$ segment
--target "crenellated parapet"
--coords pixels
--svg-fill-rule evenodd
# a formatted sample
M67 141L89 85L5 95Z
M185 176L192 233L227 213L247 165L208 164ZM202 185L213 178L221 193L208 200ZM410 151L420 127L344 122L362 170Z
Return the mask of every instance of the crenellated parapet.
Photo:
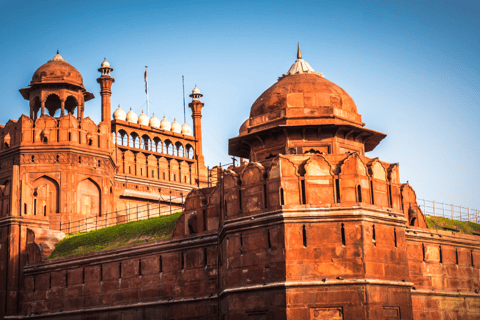
M57 118L42 114L36 121L23 114L18 121L11 120L4 126L0 126L0 158L3 153L7 153L15 147L34 147L45 148L49 148L53 146L75 148L86 148L90 150L101 150L102 153L108 153L109 144L108 146L109 128L103 123L96 125L90 118L78 119L70 114Z
M380 211L387 215L403 216L408 221L407 225L426 227L425 220L416 200L413 189L407 184L401 184L398 172L398 164L392 164L382 161L377 158L372 159L356 153L333 155L324 154L279 156L260 162L244 163L239 167L223 170L220 175L220 181L215 187L192 191L187 197L185 207L185 225L194 223L188 217L192 214L199 216L191 230L201 232L219 228L228 221L253 216L266 214L280 210L287 210L307 208L362 208L370 210ZM184 235L190 235L189 230L186 226Z

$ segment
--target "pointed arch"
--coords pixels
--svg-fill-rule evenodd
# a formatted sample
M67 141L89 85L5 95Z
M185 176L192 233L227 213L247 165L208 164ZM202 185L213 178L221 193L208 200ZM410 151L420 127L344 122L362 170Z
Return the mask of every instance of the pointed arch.
M59 95L56 94L56 93L52 93L48 95L45 101L45 107L48 111L49 115L53 117L56 115L57 110L61 109L61 101Z
M372 199L370 177L365 163L361 156L356 152L348 155L341 163L339 166L338 180L336 177L335 188L337 196L337 202L348 202L357 203L359 190L357 186L359 185L362 196L362 202L368 202L368 199Z
M315 154L308 159L305 165L305 188L306 198L308 199L308 203L313 204L320 204L335 203L334 184L334 177L331 165L326 158L322 155Z
M77 99L73 96L69 95L65 101L65 109L68 114L74 115L75 109L78 107L79 103Z
M101 216L101 189L97 182L91 178L86 178L79 183L77 187L77 213L86 216Z
M44 175L34 180L31 184L32 195L32 202L30 206L32 214L38 216L47 216L58 213L60 208L59 185L58 181L52 177L47 175Z

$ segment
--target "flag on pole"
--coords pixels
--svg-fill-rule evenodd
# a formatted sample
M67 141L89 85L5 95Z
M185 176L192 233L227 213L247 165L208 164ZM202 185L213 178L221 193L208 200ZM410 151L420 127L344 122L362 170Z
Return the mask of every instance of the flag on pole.
M148 93L148 86L147 71L147 65L146 68L144 75L145 87L145 91L147 95Z

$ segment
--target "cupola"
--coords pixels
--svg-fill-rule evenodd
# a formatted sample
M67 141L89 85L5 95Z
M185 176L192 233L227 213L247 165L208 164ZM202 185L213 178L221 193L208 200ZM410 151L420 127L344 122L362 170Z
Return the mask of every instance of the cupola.
M120 120L125 121L126 119L126 113L121 108L119 103L118 107L113 114L114 121L115 120Z
M191 135L192 131L191 127L185 122L184 125L182 125L181 129L181 133L185 135Z
M38 117L38 112L41 111L40 116L47 113L51 116L55 116L57 110L61 110L61 117L67 113L73 114L77 109L77 117L82 120L85 104L86 102L94 98L94 95L86 90L83 84L83 79L79 71L62 58L58 51L56 55L50 60L38 68L33 75L28 87L19 90L25 100L29 100L30 104L30 117L35 121Z
M149 121L149 125L154 128L160 128L160 121L159 119L155 117L154 113L153 112L152 116Z
M181 133L181 129L182 130L180 125L176 120L175 118L171 125L171 131L177 133Z
M302 58L302 54L298 45L297 59L287 72L280 77L277 82L260 95L250 108L250 117L241 125L239 136L229 140L229 155L260 161L269 157L281 154L304 154L313 151L317 153L336 154L356 152L363 155L367 152L373 150L386 135L376 131L365 128L354 101L347 92L334 83L324 78L322 74L317 72ZM265 140L270 142L264 145Z
M148 126L149 124L149 119L147 115L145 114L144 113L142 109L142 112L140 116L138 118L138 124Z
M110 67L110 65L106 59L107 58L105 58L101 65L101 66L98 70L101 74L101 76L110 76L110 74L113 70L114 69Z
M127 114L126 117L126 121L130 122L137 123L138 119L138 117L133 111L131 107L130 110Z
M161 130L170 131L171 129L171 125L169 121L164 117L166 116L164 116L160 123L160 128Z
M196 85L195 86L193 90L192 89L192 94L189 96L193 99L191 100L200 100L200 98L204 95L200 93L200 91Z

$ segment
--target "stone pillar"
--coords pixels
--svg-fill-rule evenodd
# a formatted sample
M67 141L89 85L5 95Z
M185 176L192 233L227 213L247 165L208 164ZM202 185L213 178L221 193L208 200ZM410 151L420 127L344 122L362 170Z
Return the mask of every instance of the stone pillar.
M61 100L61 116L64 116L65 114L65 100Z
M42 100L41 103L41 115L44 115L45 113L45 101Z

